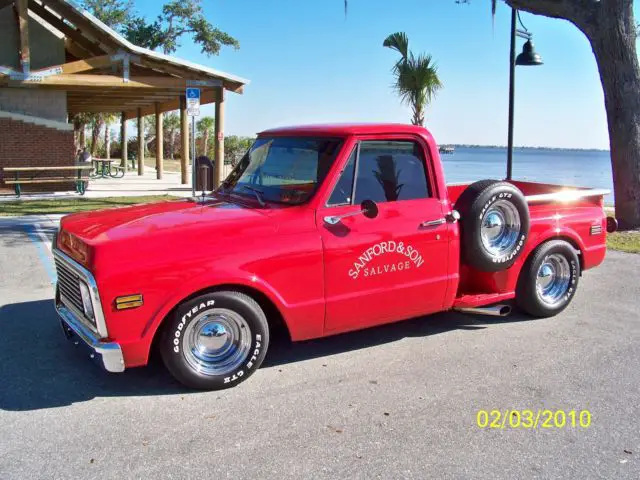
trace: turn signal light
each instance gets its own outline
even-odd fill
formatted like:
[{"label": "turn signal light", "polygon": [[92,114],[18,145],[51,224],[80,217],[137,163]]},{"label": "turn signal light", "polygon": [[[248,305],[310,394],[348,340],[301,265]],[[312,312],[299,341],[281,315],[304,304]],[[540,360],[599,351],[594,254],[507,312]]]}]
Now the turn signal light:
[{"label": "turn signal light", "polygon": [[143,298],[142,294],[137,294],[133,295],[121,296],[115,299],[115,304],[116,310],[122,310],[140,307],[143,305]]}]

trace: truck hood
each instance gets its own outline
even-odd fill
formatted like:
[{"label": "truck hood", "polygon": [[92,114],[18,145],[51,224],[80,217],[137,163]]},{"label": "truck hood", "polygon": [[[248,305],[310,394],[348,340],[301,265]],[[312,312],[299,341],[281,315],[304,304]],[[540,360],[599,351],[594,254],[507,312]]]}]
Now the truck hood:
[{"label": "truck hood", "polygon": [[215,223],[217,232],[223,231],[236,230],[241,223],[263,231],[266,225],[274,233],[277,229],[277,222],[270,222],[271,211],[267,209],[259,209],[215,198],[211,198],[199,203],[189,199],[161,202],[73,214],[63,217],[60,228],[79,238],[89,245],[96,245],[104,242],[166,233],[179,228],[181,233],[187,235],[201,229],[205,225]]}]

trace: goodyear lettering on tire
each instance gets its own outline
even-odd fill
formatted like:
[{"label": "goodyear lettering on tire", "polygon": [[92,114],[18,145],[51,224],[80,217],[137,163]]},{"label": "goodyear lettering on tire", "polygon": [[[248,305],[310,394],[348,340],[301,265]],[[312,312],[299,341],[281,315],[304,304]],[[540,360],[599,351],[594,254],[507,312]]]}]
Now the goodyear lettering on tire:
[{"label": "goodyear lettering on tire", "polygon": [[174,332],[174,336],[173,341],[174,346],[173,351],[176,353],[180,353],[180,340],[182,332],[188,320],[189,320],[197,313],[201,310],[214,306],[214,300],[210,300],[205,303],[201,302],[199,305],[195,306],[181,318],[181,320]]}]

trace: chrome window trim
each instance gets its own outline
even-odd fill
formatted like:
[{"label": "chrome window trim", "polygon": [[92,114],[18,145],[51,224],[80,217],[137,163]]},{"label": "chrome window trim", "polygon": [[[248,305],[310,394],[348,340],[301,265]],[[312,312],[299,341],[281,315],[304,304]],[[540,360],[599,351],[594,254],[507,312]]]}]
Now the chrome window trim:
[{"label": "chrome window trim", "polygon": [[[64,263],[87,283],[91,296],[95,318],[95,329],[100,338],[104,338],[108,337],[108,331],[107,329],[97,285],[93,275],[84,267],[67,255],[55,247],[53,250],[54,257]],[[75,315],[78,315],[78,319],[89,328],[93,330],[94,326],[84,320],[85,316],[68,304],[71,302],[65,302],[65,307]]]}]

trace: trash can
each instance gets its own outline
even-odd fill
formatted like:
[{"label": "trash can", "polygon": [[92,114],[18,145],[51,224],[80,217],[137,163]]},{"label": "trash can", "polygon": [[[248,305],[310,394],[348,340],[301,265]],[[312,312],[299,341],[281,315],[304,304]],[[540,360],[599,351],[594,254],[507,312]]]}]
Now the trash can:
[{"label": "trash can", "polygon": [[209,192],[214,190],[214,168],[213,161],[206,156],[201,156],[196,158],[196,190],[198,191]]}]

